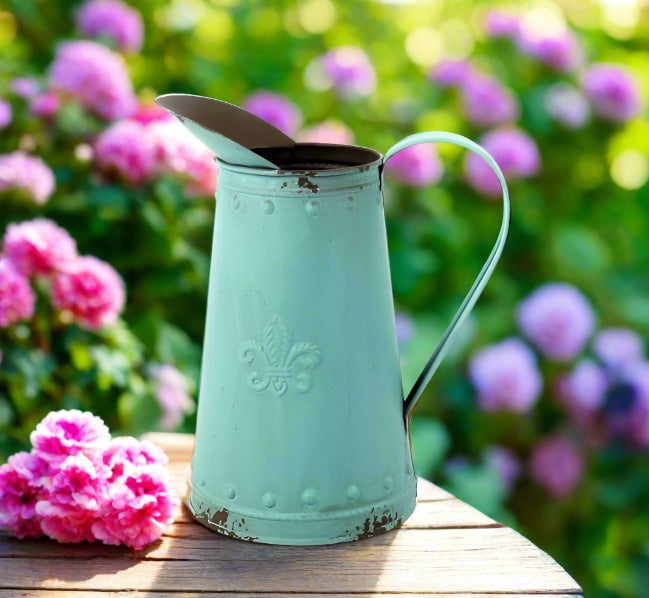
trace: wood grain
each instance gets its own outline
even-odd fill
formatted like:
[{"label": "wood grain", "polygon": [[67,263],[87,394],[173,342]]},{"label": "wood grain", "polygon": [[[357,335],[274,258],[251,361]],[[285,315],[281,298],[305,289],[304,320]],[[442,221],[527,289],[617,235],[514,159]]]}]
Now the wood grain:
[{"label": "wood grain", "polygon": [[[142,597],[169,594],[175,596],[216,596],[223,598],[279,597],[304,598],[322,595],[338,597],[388,596],[399,597],[475,598],[502,595],[521,598],[532,595],[539,597],[574,596],[581,593],[579,586],[556,562],[516,532],[503,526],[429,482],[420,481],[418,488],[418,506],[412,517],[398,530],[362,541],[332,546],[306,547],[272,546],[242,542],[221,536],[193,522],[186,510],[181,511],[162,539],[142,552],[96,544],[65,545],[46,540],[19,541],[0,535],[0,598],[19,596],[106,598],[110,596]],[[191,435],[149,435],[168,452],[175,486],[183,494],[193,442]]]}]

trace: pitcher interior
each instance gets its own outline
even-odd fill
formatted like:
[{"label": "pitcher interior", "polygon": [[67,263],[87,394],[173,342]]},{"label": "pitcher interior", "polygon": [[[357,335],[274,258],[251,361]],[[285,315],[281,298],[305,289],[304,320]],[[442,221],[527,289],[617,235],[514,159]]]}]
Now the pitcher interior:
[{"label": "pitcher interior", "polygon": [[355,168],[365,166],[369,167],[380,162],[381,156],[378,152],[364,147],[348,145],[305,143],[299,143],[289,148],[284,147],[256,148],[253,151],[279,166],[280,170],[293,172],[300,171],[328,171],[340,169]]}]

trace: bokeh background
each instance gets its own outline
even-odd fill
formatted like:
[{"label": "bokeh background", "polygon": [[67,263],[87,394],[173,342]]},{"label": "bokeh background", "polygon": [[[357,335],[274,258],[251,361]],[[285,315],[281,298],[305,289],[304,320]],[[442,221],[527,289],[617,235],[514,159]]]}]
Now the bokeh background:
[{"label": "bokeh background", "polygon": [[[80,408],[101,415],[115,433],[137,434],[152,429],[192,431],[202,341],[217,170],[210,154],[155,108],[151,99],[163,92],[197,93],[241,104],[298,139],[363,145],[384,151],[407,134],[425,130],[450,130],[480,141],[497,158],[510,183],[513,211],[510,238],[501,262],[457,344],[421,400],[412,425],[417,471],[527,536],[560,561],[593,597],[649,596],[649,368],[644,344],[649,334],[649,132],[646,104],[649,90],[649,4],[644,0],[545,0],[510,3],[459,0],[358,2],[323,0],[244,2],[220,0],[143,0],[128,6],[113,0],[91,0],[87,3],[5,0],[0,6],[0,296],[0,461],[25,446],[30,430],[51,409]],[[500,197],[486,168],[452,146],[421,146],[398,155],[386,170],[386,213],[404,386],[408,391],[490,250],[501,219]]]}]

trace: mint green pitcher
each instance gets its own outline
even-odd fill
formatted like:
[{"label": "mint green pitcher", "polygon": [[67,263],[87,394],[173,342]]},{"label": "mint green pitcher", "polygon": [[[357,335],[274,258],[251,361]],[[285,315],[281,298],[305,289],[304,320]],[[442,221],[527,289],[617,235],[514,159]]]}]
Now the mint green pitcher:
[{"label": "mint green pitcher", "polygon": [[[197,520],[221,534],[256,542],[303,545],[328,544],[366,538],[394,528],[410,516],[416,504],[416,482],[409,441],[409,416],[448,348],[459,327],[473,307],[500,257],[508,231],[509,201],[505,178],[493,158],[477,144],[457,134],[438,132],[417,133],[399,142],[384,155],[364,147],[296,142],[258,118],[230,104],[197,96],[170,94],[156,100],[213,150],[220,165],[195,447],[187,505]],[[500,180],[504,202],[503,219],[497,242],[469,292],[415,384],[404,400],[399,364],[382,195],[383,164],[403,148],[426,142],[449,142],[479,154]]]}]

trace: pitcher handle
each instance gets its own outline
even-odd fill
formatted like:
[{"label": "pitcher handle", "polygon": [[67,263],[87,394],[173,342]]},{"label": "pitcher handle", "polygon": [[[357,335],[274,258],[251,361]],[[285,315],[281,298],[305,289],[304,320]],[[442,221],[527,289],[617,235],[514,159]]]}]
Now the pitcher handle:
[{"label": "pitcher handle", "polygon": [[470,289],[434,351],[411,389],[404,402],[404,416],[407,421],[423,391],[434,374],[445,356],[460,327],[474,306],[493,272],[503,250],[507,236],[510,218],[510,206],[508,189],[503,173],[493,157],[482,147],[464,136],[452,133],[435,131],[418,133],[407,137],[397,143],[388,150],[383,159],[383,165],[398,152],[410,146],[432,142],[441,142],[450,143],[472,151],[483,159],[496,175],[502,188],[503,208],[503,217],[498,237],[491,252]]}]

